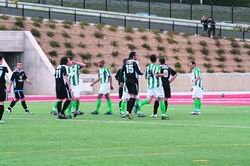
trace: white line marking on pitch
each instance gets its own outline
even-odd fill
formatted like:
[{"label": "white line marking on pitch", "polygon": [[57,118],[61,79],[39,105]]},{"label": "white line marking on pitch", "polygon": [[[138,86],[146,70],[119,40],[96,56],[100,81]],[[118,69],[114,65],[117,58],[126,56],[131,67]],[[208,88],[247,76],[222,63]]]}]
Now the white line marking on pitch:
[{"label": "white line marking on pitch", "polygon": [[99,123],[104,124],[102,123],[111,124],[135,124],[152,125],[158,125],[175,126],[184,126],[199,127],[203,127],[220,128],[231,128],[246,129],[250,129],[250,126],[243,126],[225,125],[213,125],[195,124],[185,124],[171,123],[173,122],[168,123],[170,121],[164,121],[165,123],[162,121],[158,123],[153,122],[149,122],[131,121],[116,121],[106,120],[108,121],[100,120],[88,120],[80,119],[76,120],[70,119],[72,120],[67,120],[49,119],[45,119],[27,118],[6,118],[8,119],[19,120],[23,120],[46,121],[50,121],[54,120],[55,121],[59,121],[63,122],[63,121],[67,123],[74,122],[91,123]]}]

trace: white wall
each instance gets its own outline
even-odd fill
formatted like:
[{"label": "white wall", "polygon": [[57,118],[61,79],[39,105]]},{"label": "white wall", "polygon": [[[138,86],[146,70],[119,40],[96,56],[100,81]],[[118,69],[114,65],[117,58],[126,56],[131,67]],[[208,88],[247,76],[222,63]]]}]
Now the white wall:
[{"label": "white wall", "polygon": [[0,31],[0,52],[24,52],[24,33],[20,31]]}]

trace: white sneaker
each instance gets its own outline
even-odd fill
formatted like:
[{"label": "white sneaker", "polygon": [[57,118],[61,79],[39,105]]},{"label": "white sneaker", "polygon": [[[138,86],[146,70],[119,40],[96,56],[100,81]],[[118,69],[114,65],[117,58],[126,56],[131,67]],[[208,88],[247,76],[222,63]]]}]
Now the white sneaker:
[{"label": "white sneaker", "polygon": [[25,114],[28,115],[32,115],[33,113],[29,111],[25,111]]},{"label": "white sneaker", "polygon": [[194,111],[196,112],[191,112],[192,115],[200,115],[202,113],[200,112]]},{"label": "white sneaker", "polygon": [[1,120],[0,123],[1,124],[3,124],[5,122]]},{"label": "white sneaker", "polygon": [[7,107],[6,112],[9,114],[13,113],[12,112],[12,110],[8,108]]},{"label": "white sneaker", "polygon": [[157,114],[153,114],[149,117],[153,118],[157,118]]}]

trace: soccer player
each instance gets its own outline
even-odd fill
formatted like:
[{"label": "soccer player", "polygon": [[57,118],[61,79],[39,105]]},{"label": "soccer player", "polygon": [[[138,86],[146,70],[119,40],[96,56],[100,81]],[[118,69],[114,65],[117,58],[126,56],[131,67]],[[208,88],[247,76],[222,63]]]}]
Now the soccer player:
[{"label": "soccer player", "polygon": [[9,113],[12,113],[12,109],[19,100],[21,100],[21,104],[26,114],[31,114],[33,113],[29,111],[26,103],[24,93],[23,94],[24,89],[23,87],[25,82],[29,83],[31,86],[32,82],[27,78],[26,74],[22,68],[22,63],[18,62],[16,66],[16,69],[13,73],[11,77],[10,82],[8,89],[8,92],[11,92],[11,88],[13,84],[13,86],[15,97],[12,101],[10,105],[9,106],[6,111]]},{"label": "soccer player", "polygon": [[69,81],[72,87],[72,100],[70,105],[68,109],[69,109],[68,117],[71,118],[71,107],[72,107],[74,111],[72,112],[75,118],[78,115],[83,115],[84,113],[80,111],[79,112],[80,100],[80,87],[79,83],[80,73],[81,68],[86,67],[86,64],[79,62],[71,60],[73,59],[69,57],[70,65],[68,68]]},{"label": "soccer player", "polygon": [[192,72],[192,80],[191,78],[192,84],[192,89],[191,87],[193,102],[194,100],[194,112],[190,113],[193,115],[200,115],[201,113],[201,104],[202,106],[201,100],[203,97],[203,88],[201,76],[201,72],[199,68],[197,67],[195,62],[193,61],[189,63],[189,67],[191,68]]},{"label": "soccer player", "polygon": [[107,101],[108,109],[108,111],[104,114],[107,115],[112,115],[113,110],[112,107],[112,102],[110,98],[110,91],[113,90],[112,81],[112,77],[110,71],[105,65],[105,61],[103,60],[102,60],[98,62],[99,69],[98,78],[98,79],[94,81],[94,82],[90,85],[93,86],[97,83],[100,82],[100,88],[97,99],[96,106],[96,110],[90,113],[97,116],[99,114],[99,110],[102,102],[102,96],[105,96]]},{"label": "soccer player", "polygon": [[157,99],[160,103],[160,107],[162,112],[162,120],[167,120],[169,119],[166,113],[166,108],[164,100],[164,91],[161,77],[165,75],[161,73],[161,69],[160,65],[156,64],[156,59],[157,61],[156,55],[152,54],[150,57],[151,64],[148,65],[146,69],[145,76],[148,82],[148,88],[147,90],[148,96],[149,97],[141,102],[141,107],[147,104],[150,104],[153,98]]},{"label": "soccer player", "polygon": [[0,124],[2,124],[3,123],[2,118],[4,111],[4,102],[7,98],[6,84],[6,80],[5,79],[6,73],[8,73],[8,71],[7,67],[2,65],[3,63],[3,57],[4,56],[0,55]]},{"label": "soccer player", "polygon": [[[139,89],[139,86],[138,75],[143,75],[143,73],[141,72],[137,62],[137,56],[136,52],[131,52],[129,55],[129,57],[125,64],[123,65],[122,72],[123,73],[125,74],[125,79],[121,82],[124,82],[126,85],[130,97],[128,101],[127,106],[128,118],[131,120],[133,118],[131,112],[132,114],[132,110],[135,104]],[[124,104],[127,104],[123,102],[121,107],[124,107]]]},{"label": "soccer player", "polygon": [[[170,84],[176,79],[177,75],[176,71],[174,70],[166,64],[165,63],[165,58],[163,57],[162,56],[159,60],[160,63],[161,73],[165,74],[164,75],[162,78],[161,76],[163,88],[164,89],[165,103],[166,111],[167,113],[168,105],[168,98],[171,98],[171,89]],[[155,100],[154,106],[154,110],[152,116],[150,117],[156,118],[157,116],[157,112],[159,105],[159,100]],[[170,77],[171,75],[171,79]]]},{"label": "soccer player", "polygon": [[[67,117],[65,115],[65,111],[69,105],[71,101],[71,86],[69,82],[67,71],[67,65],[69,65],[70,61],[68,57],[62,57],[60,61],[60,65],[58,65],[55,71],[54,78],[55,76],[56,92],[57,104],[58,118],[61,119],[67,119]],[[66,100],[63,105],[63,109],[62,107],[62,103],[65,98]]]}]

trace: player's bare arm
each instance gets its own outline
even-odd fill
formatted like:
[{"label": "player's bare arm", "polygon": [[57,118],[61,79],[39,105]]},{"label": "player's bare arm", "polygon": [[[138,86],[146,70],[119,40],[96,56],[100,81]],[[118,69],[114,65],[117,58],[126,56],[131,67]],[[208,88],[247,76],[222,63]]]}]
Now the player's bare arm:
[{"label": "player's bare arm", "polygon": [[100,81],[100,78],[98,78],[98,79],[94,81],[94,82],[89,85],[92,86],[93,86]]},{"label": "player's bare arm", "polygon": [[112,76],[109,76],[110,85],[110,89],[113,90],[114,89],[112,83]]},{"label": "player's bare arm", "polygon": [[76,64],[81,66],[82,67],[86,67],[86,64],[85,64],[81,62],[76,61],[72,61],[73,64]]},{"label": "player's bare arm", "polygon": [[174,75],[174,77],[173,75],[169,81],[169,83],[171,83],[177,78],[177,74]]}]

